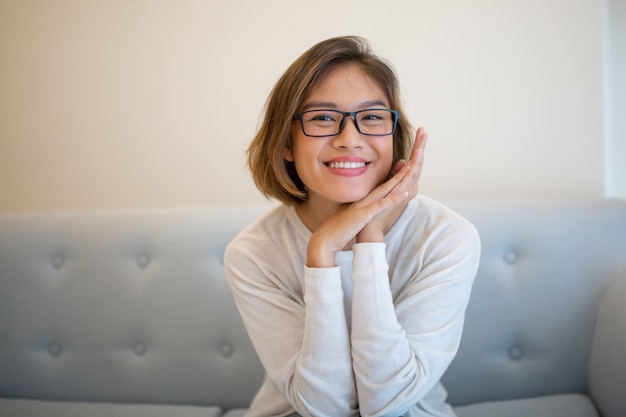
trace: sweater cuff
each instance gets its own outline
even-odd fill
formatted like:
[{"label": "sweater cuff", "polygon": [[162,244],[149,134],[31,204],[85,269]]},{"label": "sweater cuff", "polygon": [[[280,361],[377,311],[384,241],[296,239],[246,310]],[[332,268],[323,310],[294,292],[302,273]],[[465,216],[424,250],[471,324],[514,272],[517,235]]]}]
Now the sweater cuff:
[{"label": "sweater cuff", "polygon": [[312,268],[304,266],[304,295],[308,302],[327,302],[333,300],[333,296],[342,298],[342,288],[340,268],[338,266],[326,268]]},{"label": "sweater cuff", "polygon": [[388,267],[386,256],[386,244],[383,242],[368,242],[366,243],[360,243],[353,245],[353,251],[354,255],[353,266],[354,270],[353,275],[363,282],[363,280],[373,280],[382,274],[387,275]]}]

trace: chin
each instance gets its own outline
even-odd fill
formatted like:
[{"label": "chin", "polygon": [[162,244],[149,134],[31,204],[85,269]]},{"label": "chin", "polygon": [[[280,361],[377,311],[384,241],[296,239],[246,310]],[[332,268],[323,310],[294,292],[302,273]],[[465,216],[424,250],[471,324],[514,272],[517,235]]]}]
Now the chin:
[{"label": "chin", "polygon": [[336,200],[340,203],[351,203],[359,201],[365,198],[371,191],[371,189],[363,190],[361,191],[353,189],[346,193],[337,196]]}]

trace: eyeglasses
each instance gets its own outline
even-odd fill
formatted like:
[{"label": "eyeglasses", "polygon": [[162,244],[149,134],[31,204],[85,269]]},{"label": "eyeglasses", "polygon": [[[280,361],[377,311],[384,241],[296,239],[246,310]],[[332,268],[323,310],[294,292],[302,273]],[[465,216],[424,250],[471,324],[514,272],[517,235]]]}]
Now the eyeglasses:
[{"label": "eyeglasses", "polygon": [[306,136],[313,137],[325,137],[336,136],[340,134],[345,126],[345,122],[347,117],[351,116],[359,133],[368,136],[384,136],[391,135],[395,132],[399,115],[398,111],[394,110],[378,108],[349,112],[345,112],[337,110],[310,110],[298,113],[293,116],[293,120],[300,121],[303,132]]}]

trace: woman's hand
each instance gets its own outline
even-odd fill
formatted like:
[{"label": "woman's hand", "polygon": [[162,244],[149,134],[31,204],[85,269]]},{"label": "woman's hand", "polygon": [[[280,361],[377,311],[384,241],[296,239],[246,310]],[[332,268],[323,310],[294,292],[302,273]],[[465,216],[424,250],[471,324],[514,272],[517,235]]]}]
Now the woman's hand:
[{"label": "woman's hand", "polygon": [[397,187],[397,192],[404,192],[408,193],[407,198],[403,204],[398,204],[387,208],[379,213],[369,222],[368,222],[357,235],[357,242],[378,242],[383,241],[384,236],[400,217],[409,201],[419,193],[419,182],[423,165],[424,151],[428,136],[424,129],[421,127],[417,130],[413,150],[409,162],[402,160],[398,162],[392,171],[392,175],[408,167],[408,171]]},{"label": "woman's hand", "polygon": [[312,235],[307,248],[307,267],[330,267],[335,266],[335,253],[342,250],[352,241],[356,238],[356,242],[369,242],[382,241],[385,234],[397,220],[404,210],[409,199],[417,195],[419,189],[418,184],[423,161],[423,153],[427,137],[426,132],[421,128],[417,130],[414,148],[409,162],[399,161],[392,171],[392,177],[374,189],[362,200],[343,206],[320,226]]}]

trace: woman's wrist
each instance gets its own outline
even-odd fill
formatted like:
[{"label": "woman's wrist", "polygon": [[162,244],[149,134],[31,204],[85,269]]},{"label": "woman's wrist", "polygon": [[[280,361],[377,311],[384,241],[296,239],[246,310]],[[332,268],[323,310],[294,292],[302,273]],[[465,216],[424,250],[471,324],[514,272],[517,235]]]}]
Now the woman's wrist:
[{"label": "woman's wrist", "polygon": [[366,227],[358,233],[356,237],[356,243],[380,242],[384,242],[384,234],[383,230],[372,228]]},{"label": "woman's wrist", "polygon": [[336,266],[335,259],[335,252],[326,248],[322,245],[316,243],[315,239],[311,238],[308,245],[307,250],[307,258],[306,263],[307,267],[312,268],[323,268],[334,267]]}]

